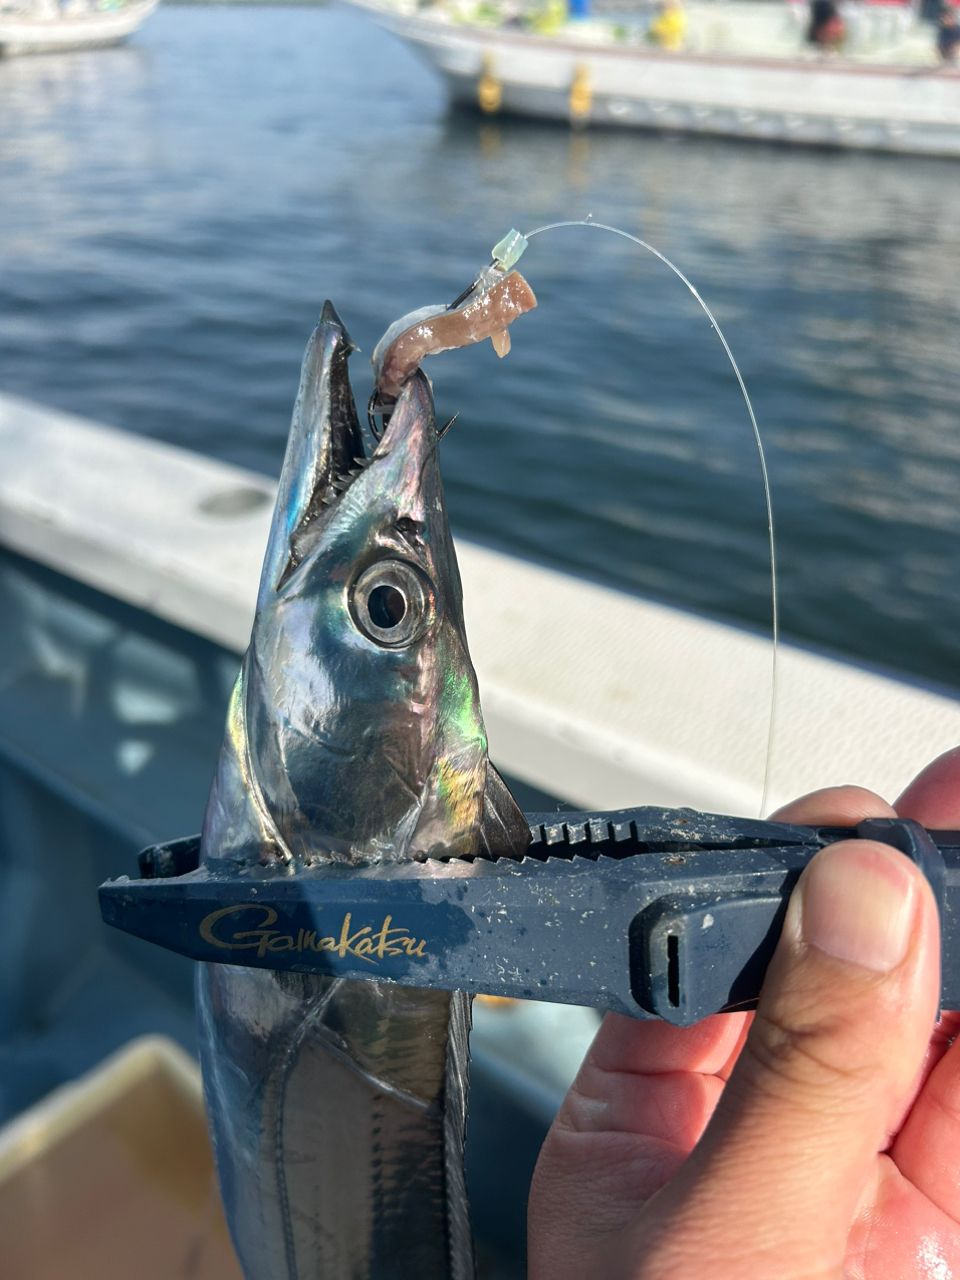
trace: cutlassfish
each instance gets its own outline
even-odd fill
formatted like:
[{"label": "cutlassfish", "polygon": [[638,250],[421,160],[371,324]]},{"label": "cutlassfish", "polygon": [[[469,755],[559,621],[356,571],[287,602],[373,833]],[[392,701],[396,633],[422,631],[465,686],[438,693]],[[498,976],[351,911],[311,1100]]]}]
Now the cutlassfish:
[{"label": "cutlassfish", "polygon": [[[346,370],[352,343],[329,302],[307,348],[263,571],[251,641],[232,697],[221,755],[204,822],[201,853],[205,865],[238,871],[266,862],[290,876],[320,862],[365,863],[498,854],[523,845],[527,823],[489,758],[477,684],[465,637],[459,574],[442,492],[432,392],[418,361],[432,350],[500,333],[520,309],[503,322],[472,299],[480,329],[453,312],[413,342],[409,334],[388,360],[390,413],[378,440],[360,427]],[[345,1280],[470,1277],[473,1265],[463,1166],[470,1014],[467,996],[289,972],[201,964],[197,984],[203,1076],[223,1200],[238,1256],[249,1280]]]}]

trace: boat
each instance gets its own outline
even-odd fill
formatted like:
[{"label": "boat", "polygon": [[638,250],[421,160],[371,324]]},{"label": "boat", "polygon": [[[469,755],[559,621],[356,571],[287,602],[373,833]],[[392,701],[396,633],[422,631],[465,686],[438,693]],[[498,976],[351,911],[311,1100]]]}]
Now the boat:
[{"label": "boat", "polygon": [[0,3],[0,56],[11,56],[16,54],[54,52],[115,45],[129,38],[156,8],[159,0],[120,0],[116,3],[88,3],[84,0],[73,0],[61,5],[52,0],[31,0],[26,3]]},{"label": "boat", "polygon": [[[138,848],[197,828],[222,738],[226,705],[249,630],[276,487],[261,474],[0,393],[0,863],[0,972],[3,990],[0,1101],[0,1224],[20,1223],[16,1266],[5,1253],[4,1280],[63,1275],[71,1257],[75,1274],[169,1280],[173,1247],[196,1238],[191,1274],[214,1280],[236,1277],[210,1188],[210,1161],[197,1120],[199,1078],[169,1042],[194,1052],[192,962],[101,924],[96,887],[120,873],[135,875]],[[458,538],[467,625],[493,755],[525,809],[554,810],[563,799],[585,809],[665,803],[747,814],[759,812],[769,705],[770,643],[757,634],[593,583]],[[467,1168],[484,1276],[516,1280],[523,1274],[524,1205],[532,1169],[543,1135],[598,1023],[594,1011],[528,1002],[476,1004]],[[894,795],[929,758],[960,741],[960,702],[955,695],[783,643],[769,804],[843,779]],[[165,1198],[150,1228],[143,1169]],[[182,1142],[192,1154],[185,1184],[175,1155]]]},{"label": "boat", "polygon": [[648,44],[644,23],[570,18],[553,24],[526,19],[492,1],[473,11],[439,3],[423,8],[408,0],[351,0],[422,55],[444,78],[454,101],[492,115],[505,114],[588,125],[620,126],[785,143],[960,157],[960,73],[938,63],[933,28],[902,6],[854,2],[842,8],[848,34],[842,53],[824,53],[806,45],[807,5],[790,3],[692,3],[687,8],[687,34],[682,48],[670,50]]}]

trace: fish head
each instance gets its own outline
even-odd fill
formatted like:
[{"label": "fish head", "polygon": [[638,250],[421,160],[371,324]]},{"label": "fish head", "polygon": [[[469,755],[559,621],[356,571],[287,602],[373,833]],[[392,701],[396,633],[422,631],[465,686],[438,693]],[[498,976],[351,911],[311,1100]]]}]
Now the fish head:
[{"label": "fish head", "polygon": [[417,371],[403,389],[381,438],[365,449],[346,370],[352,343],[329,303],[308,347],[264,566],[252,636],[232,703],[225,744],[205,823],[204,858],[247,862],[275,858],[300,866],[322,861],[395,861],[436,856],[467,856],[525,842],[526,822],[487,757],[487,739],[463,619],[461,582],[444,500],[432,393],[427,378]]}]

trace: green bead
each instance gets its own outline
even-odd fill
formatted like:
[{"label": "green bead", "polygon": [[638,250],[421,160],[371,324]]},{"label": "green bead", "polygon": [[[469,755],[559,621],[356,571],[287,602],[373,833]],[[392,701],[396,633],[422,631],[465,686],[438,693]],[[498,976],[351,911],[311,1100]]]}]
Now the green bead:
[{"label": "green bead", "polygon": [[495,263],[504,271],[508,270],[515,265],[526,249],[528,244],[527,240],[517,229],[512,229],[493,247],[492,256]]}]

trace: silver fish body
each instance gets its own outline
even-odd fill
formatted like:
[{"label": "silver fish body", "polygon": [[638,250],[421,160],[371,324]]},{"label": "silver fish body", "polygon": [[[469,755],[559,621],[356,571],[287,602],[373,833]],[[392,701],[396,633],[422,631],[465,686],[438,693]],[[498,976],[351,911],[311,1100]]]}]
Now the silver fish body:
[{"label": "silver fish body", "polygon": [[[352,344],[329,303],[307,349],[251,636],[230,708],[225,739],[204,823],[202,857],[207,866],[274,864],[276,874],[294,874],[320,861],[375,862],[496,852],[526,830],[524,818],[488,759],[477,685],[464,634],[460,581],[443,498],[431,391],[419,372],[405,387],[382,438],[366,455],[345,367]],[[227,1219],[247,1280],[402,1280],[405,1276],[457,1280],[473,1273],[463,1162],[470,1006],[466,996],[316,976],[206,965],[198,967],[197,990],[204,1085]]]}]

